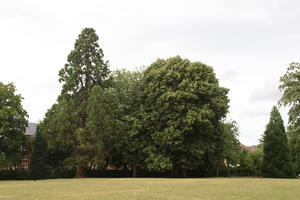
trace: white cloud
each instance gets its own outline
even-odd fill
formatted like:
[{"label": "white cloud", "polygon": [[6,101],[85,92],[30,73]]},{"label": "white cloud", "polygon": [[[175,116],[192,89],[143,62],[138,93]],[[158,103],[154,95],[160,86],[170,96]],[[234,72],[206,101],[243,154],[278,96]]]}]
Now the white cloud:
[{"label": "white cloud", "polygon": [[250,95],[249,100],[250,103],[254,103],[260,101],[267,101],[278,102],[282,95],[278,87],[279,87],[279,79],[275,80],[268,81],[263,84],[261,88],[255,88]]},{"label": "white cloud", "polygon": [[284,74],[287,67],[290,62],[299,60],[300,42],[300,29],[298,25],[300,2],[295,0],[248,0],[244,1],[234,0],[220,0],[202,1],[190,0],[142,1],[134,0],[122,1],[118,0],[106,1],[87,0],[63,1],[56,0],[48,1],[28,0],[20,1],[13,0],[9,1],[0,1],[0,56],[0,81],[9,82],[15,82],[19,92],[24,96],[24,107],[28,110],[31,122],[42,118],[45,112],[54,102],[60,90],[60,85],[58,81],[58,72],[63,66],[77,36],[83,27],[92,27],[96,29],[106,58],[110,61],[112,69],[124,67],[132,69],[143,65],[147,66],[157,58],[166,58],[177,55],[196,61],[201,61],[213,66],[222,86],[230,88],[230,116],[240,124],[241,139],[243,143],[248,144],[256,143],[262,132],[268,117],[263,113],[269,113],[271,107],[278,101],[278,94],[275,90],[278,86],[278,78]]}]

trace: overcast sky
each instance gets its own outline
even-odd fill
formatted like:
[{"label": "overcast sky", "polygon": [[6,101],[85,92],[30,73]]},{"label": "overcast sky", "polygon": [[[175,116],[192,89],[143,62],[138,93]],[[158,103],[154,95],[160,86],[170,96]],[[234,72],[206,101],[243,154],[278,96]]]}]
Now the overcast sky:
[{"label": "overcast sky", "polygon": [[[0,0],[0,81],[5,83],[14,82],[20,94],[24,97],[23,106],[28,111],[30,122],[37,122],[42,119],[46,111],[55,102],[62,86],[58,83],[58,72],[66,62],[67,56],[72,49],[76,38],[84,27],[93,27],[97,32],[100,38],[100,44],[112,70],[121,68],[132,69],[142,66],[147,66],[159,58],[168,58],[176,55],[213,66],[221,85],[230,89],[230,118],[238,122],[240,129],[240,141],[247,145],[256,144],[264,131],[272,106],[276,104],[281,95],[278,89],[279,79],[285,72],[289,64],[294,61],[299,61],[300,43],[300,1],[294,0],[221,0],[194,1],[184,0],[153,0],[149,1],[135,0],[120,1],[112,0],[85,0],[79,1],[69,0],[51,0],[47,1],[29,0]],[[285,122],[287,121],[286,109],[281,109]]]}]

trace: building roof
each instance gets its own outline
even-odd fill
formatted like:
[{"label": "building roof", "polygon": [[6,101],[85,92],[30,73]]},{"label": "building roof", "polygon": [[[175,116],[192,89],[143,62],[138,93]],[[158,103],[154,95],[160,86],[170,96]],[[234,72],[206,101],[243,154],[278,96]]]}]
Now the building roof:
[{"label": "building roof", "polygon": [[33,123],[29,122],[27,127],[26,128],[25,135],[32,136],[34,136],[36,134],[37,124],[38,123]]},{"label": "building roof", "polygon": [[240,145],[243,150],[248,151],[253,151],[257,149],[257,145],[246,146],[242,144]]}]

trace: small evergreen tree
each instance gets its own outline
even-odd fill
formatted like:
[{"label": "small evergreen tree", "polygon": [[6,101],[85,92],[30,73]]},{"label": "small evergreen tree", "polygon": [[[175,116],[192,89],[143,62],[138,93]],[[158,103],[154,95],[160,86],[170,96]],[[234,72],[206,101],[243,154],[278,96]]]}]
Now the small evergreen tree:
[{"label": "small evergreen tree", "polygon": [[31,175],[32,179],[36,180],[46,178],[47,176],[46,157],[47,159],[47,143],[45,139],[42,135],[39,130],[38,130],[35,138],[33,144],[33,150],[31,164]]},{"label": "small evergreen tree", "polygon": [[290,150],[284,125],[282,118],[277,108],[274,106],[271,112],[270,119],[269,123],[268,123],[263,137],[264,143],[263,149],[264,155],[263,154],[262,172],[263,176],[268,177],[281,178],[285,178],[294,177],[295,175],[292,164],[291,159]]}]

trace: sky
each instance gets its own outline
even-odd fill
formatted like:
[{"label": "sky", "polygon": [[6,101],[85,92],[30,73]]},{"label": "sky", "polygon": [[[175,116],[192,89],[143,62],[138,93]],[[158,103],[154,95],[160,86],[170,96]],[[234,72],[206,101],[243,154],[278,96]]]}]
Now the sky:
[{"label": "sky", "polygon": [[[253,145],[258,144],[268,122],[272,106],[276,105],[281,96],[279,89],[279,78],[285,73],[289,63],[299,61],[300,43],[300,1],[294,0],[187,0],[153,0],[149,1],[137,0],[50,0],[46,1],[30,0],[0,0],[0,81],[5,83],[14,82],[19,93],[24,98],[23,106],[28,112],[30,122],[38,122],[43,119],[45,113],[55,101],[61,90],[61,85],[58,81],[58,72],[66,63],[69,52],[73,49],[75,41],[82,29],[86,27],[91,27],[95,29],[99,37],[99,43],[105,54],[105,59],[109,61],[111,70],[123,68],[132,70],[142,66],[148,66],[158,58],[167,58],[178,55],[193,61],[200,61],[213,67],[221,86],[229,88],[230,108],[228,119],[234,120],[238,123],[240,132],[239,139],[244,145]],[[279,108],[286,124],[287,122],[287,108]]]}]

